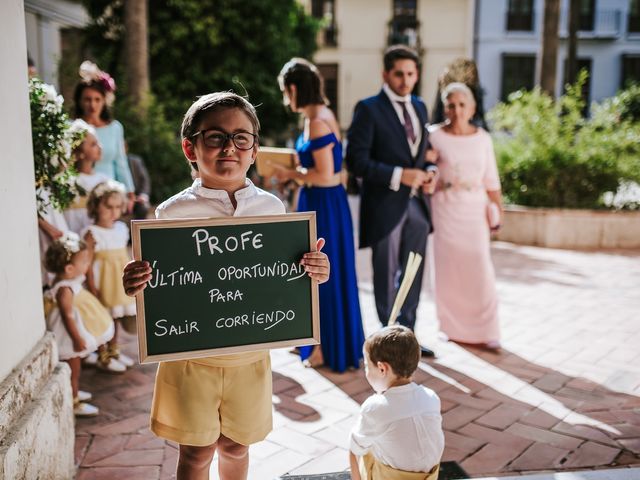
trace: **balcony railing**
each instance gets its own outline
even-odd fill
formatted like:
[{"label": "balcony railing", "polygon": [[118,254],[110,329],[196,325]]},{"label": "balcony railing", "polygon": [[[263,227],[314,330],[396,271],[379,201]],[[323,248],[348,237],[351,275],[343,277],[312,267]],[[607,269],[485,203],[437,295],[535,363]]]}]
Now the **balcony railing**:
[{"label": "balcony railing", "polygon": [[[578,34],[578,38],[611,39],[615,39],[620,37],[622,32],[622,11],[617,9],[596,9],[593,21],[593,29],[585,30],[579,29]],[[568,27],[569,13],[567,9],[562,9],[560,17],[560,37],[568,37]]]},{"label": "balcony railing", "polygon": [[387,42],[388,45],[400,44],[404,44],[418,50],[420,49],[421,43],[419,31],[419,24],[420,22],[415,19],[399,19],[397,18],[390,21],[388,25],[389,28]]},{"label": "balcony railing", "polygon": [[338,43],[338,30],[336,24],[329,24],[322,27],[317,31],[316,41],[318,48],[329,47],[337,47]]},{"label": "balcony railing", "polygon": [[335,24],[331,24],[323,29],[323,42],[324,46],[332,47],[336,47],[338,42],[338,35],[337,28]]}]

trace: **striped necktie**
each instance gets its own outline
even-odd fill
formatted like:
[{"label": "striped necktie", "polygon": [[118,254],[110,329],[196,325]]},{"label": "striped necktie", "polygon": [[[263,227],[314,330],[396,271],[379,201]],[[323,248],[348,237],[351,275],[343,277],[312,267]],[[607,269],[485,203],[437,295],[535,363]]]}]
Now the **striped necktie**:
[{"label": "striped necktie", "polygon": [[410,115],[406,106],[406,102],[402,101],[397,102],[401,106],[403,114],[404,122],[404,127],[407,138],[410,144],[415,143],[416,137]]}]

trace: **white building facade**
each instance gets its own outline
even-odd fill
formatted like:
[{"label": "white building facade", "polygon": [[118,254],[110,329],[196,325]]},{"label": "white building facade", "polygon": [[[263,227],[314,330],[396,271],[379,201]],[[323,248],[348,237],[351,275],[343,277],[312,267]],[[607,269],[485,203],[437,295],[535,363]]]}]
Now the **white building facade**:
[{"label": "white building facade", "polygon": [[354,106],[359,100],[378,93],[382,87],[383,53],[388,46],[395,43],[405,43],[417,49],[420,55],[422,66],[419,92],[425,99],[431,112],[437,90],[437,78],[448,63],[459,57],[471,57],[473,49],[474,0],[305,0],[301,1],[310,13],[323,21],[324,27],[319,36],[319,49],[312,60],[317,64],[325,79],[327,93],[342,127],[346,129],[350,124]]},{"label": "white building facade", "polygon": [[[481,84],[485,92],[484,100],[486,109],[507,98],[508,94],[521,88],[531,89],[536,83],[536,73],[539,66],[543,28],[544,0],[476,0],[474,47],[474,58],[478,65]],[[590,73],[587,88],[588,101],[598,101],[612,96],[629,81],[640,81],[640,0],[581,0],[577,55],[579,68],[586,68]],[[560,95],[564,90],[567,50],[569,0],[561,0],[561,10],[559,31],[560,37],[557,69],[556,94]]]},{"label": "white building facade", "polygon": [[34,62],[40,79],[55,86],[60,91],[59,76],[59,68],[63,53],[64,34],[68,31],[85,27],[89,22],[89,17],[83,6],[79,3],[66,0],[25,0],[24,2],[27,48],[29,55]]}]

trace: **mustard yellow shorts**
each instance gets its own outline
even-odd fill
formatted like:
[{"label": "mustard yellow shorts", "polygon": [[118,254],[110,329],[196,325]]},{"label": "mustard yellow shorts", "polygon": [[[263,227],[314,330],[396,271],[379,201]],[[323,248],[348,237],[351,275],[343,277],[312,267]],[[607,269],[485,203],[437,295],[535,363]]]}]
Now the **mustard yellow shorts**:
[{"label": "mustard yellow shorts", "polygon": [[439,464],[437,464],[428,472],[412,472],[395,469],[381,462],[370,452],[358,459],[359,470],[362,480],[437,480],[439,473]]},{"label": "mustard yellow shorts", "polygon": [[158,436],[184,445],[207,446],[216,442],[221,434],[242,445],[248,445],[264,440],[272,428],[272,380],[270,360],[268,354],[265,358],[247,365],[232,367],[217,367],[199,364],[191,361],[160,362],[157,373],[151,412],[150,430]]}]

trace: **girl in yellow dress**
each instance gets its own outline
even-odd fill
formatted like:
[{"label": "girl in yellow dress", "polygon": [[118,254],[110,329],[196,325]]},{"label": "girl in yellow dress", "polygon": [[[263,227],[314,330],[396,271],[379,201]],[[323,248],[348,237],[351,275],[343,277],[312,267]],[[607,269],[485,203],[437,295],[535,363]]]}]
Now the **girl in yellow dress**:
[{"label": "girl in yellow dress", "polygon": [[85,401],[91,400],[91,393],[79,391],[79,381],[81,369],[81,358],[94,350],[112,338],[114,333],[113,322],[109,313],[93,295],[83,288],[85,276],[91,265],[91,254],[85,242],[75,233],[69,231],[48,248],[45,258],[45,265],[48,271],[55,275],[53,285],[45,294],[45,312],[47,320],[47,328],[55,334],[60,360],[67,362],[71,369],[71,383],[74,399],[74,412],[76,416],[93,416],[98,414],[98,409]]},{"label": "girl in yellow dress", "polygon": [[119,220],[125,208],[125,187],[118,182],[111,180],[99,184],[90,192],[87,204],[87,212],[94,223],[84,230],[85,241],[92,237],[95,242],[93,265],[87,276],[88,289],[97,296],[116,321],[116,333],[105,349],[99,349],[97,368],[112,373],[121,373],[134,364],[132,359],[118,350],[117,339],[120,321],[126,317],[136,315],[135,300],[125,294],[121,281],[121,272],[130,259],[128,250],[129,232],[128,227]]}]

